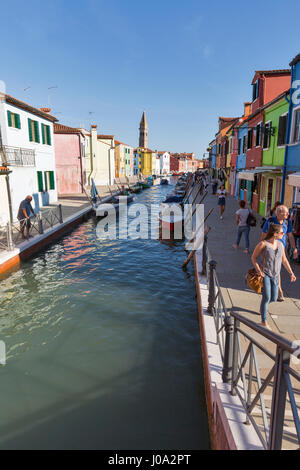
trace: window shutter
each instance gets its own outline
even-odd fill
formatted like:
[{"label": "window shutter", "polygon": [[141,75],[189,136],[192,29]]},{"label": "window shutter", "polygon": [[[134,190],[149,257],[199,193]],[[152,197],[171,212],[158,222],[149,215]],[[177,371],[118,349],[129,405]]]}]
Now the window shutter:
[{"label": "window shutter", "polygon": [[38,122],[36,121],[34,121],[35,137],[35,142],[40,143],[40,138],[39,129]]},{"label": "window shutter", "polygon": [[31,119],[29,118],[28,118],[28,122],[29,138],[30,142],[34,141],[33,140],[32,131],[31,123]]},{"label": "window shutter", "polygon": [[42,136],[42,142],[43,144],[47,143],[45,141],[45,128],[44,124],[41,124]]},{"label": "window shutter", "polygon": [[51,137],[50,126],[46,126],[47,136],[47,144],[50,145],[51,145]]},{"label": "window shutter", "polygon": [[48,191],[49,187],[48,189],[48,182],[47,173],[49,172],[44,172],[44,179],[45,191]]},{"label": "window shutter", "polygon": [[54,171],[50,171],[49,174],[50,172],[50,189],[53,190],[55,189],[54,175]]},{"label": "window shutter", "polygon": [[12,124],[11,113],[8,109],[7,113],[8,119],[8,126],[11,127],[12,127]]},{"label": "window shutter", "polygon": [[20,115],[19,114],[15,114],[15,119],[16,127],[19,129],[21,129]]},{"label": "window shutter", "polygon": [[38,191],[41,192],[44,190],[43,185],[43,176],[42,171],[37,171],[38,183]]}]

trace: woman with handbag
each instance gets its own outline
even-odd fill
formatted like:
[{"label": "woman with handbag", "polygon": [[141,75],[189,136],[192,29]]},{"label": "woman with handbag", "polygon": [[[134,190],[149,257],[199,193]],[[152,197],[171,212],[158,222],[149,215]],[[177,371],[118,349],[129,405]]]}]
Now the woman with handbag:
[{"label": "woman with handbag", "polygon": [[[262,299],[260,309],[262,326],[270,328],[267,322],[267,315],[269,303],[273,301],[277,301],[278,293],[278,281],[282,263],[291,277],[291,282],[295,282],[296,278],[286,257],[284,247],[280,240],[283,235],[283,229],[281,224],[271,224],[264,240],[259,243],[256,247],[251,258],[254,267],[259,276],[263,277],[263,286]],[[258,263],[257,259],[261,254],[263,258],[261,269]]]}]

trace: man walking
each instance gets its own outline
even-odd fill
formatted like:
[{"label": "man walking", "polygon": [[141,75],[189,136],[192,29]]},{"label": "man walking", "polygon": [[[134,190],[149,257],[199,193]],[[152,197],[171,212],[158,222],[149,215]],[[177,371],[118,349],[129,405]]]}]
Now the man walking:
[{"label": "man walking", "polygon": [[[35,217],[35,214],[31,204],[32,198],[32,196],[28,195],[20,204],[17,217],[20,222],[20,230],[22,235],[22,239],[26,239],[29,238],[29,232],[31,225],[30,218],[31,212]],[[26,228],[26,235],[24,235],[24,232]]]}]

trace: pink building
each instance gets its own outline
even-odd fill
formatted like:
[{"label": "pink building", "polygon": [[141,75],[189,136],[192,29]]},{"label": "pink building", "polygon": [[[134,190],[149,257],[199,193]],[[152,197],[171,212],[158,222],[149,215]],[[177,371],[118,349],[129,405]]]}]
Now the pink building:
[{"label": "pink building", "polygon": [[58,194],[74,194],[83,192],[81,184],[85,184],[83,177],[84,145],[84,136],[79,129],[73,128],[59,124],[54,124],[54,131],[55,158],[56,166],[56,180]]}]

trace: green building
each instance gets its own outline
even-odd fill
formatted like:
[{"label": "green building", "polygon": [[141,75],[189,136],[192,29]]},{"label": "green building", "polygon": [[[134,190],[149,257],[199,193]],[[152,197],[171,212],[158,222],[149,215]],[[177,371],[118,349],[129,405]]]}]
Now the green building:
[{"label": "green building", "polygon": [[286,130],[289,105],[288,97],[290,92],[285,92],[265,107],[264,116],[263,152],[262,161],[262,167],[266,167],[266,172],[261,172],[260,185],[259,208],[259,213],[264,216],[269,215],[270,210],[276,201],[280,201],[281,197],[282,177],[282,171],[284,163]]}]

